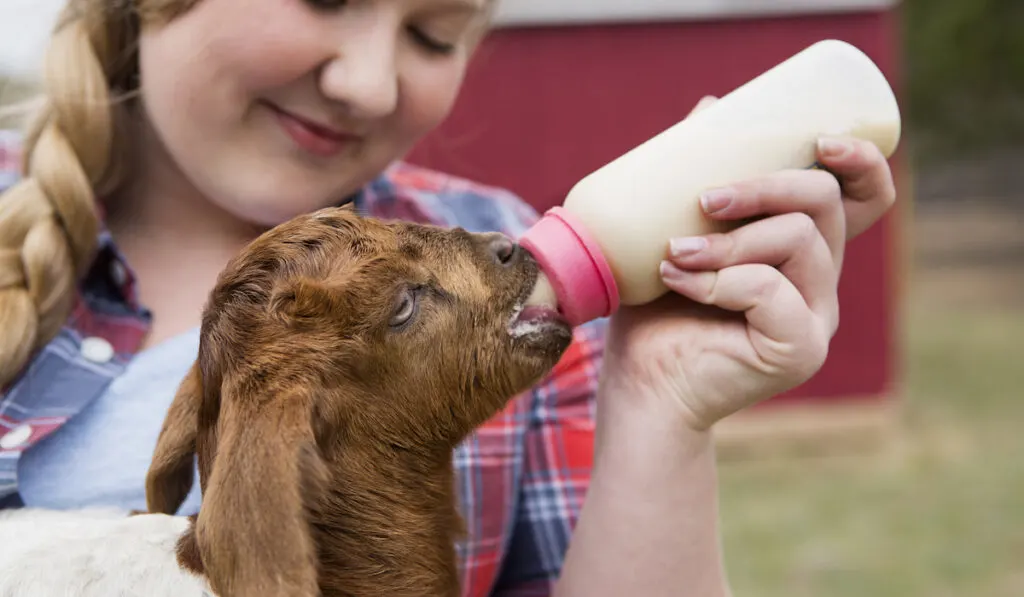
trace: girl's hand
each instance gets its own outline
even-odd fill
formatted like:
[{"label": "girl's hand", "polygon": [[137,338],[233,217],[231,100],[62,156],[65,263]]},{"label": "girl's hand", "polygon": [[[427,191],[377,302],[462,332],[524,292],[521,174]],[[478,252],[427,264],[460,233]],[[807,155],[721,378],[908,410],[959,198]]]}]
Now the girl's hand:
[{"label": "girl's hand", "polygon": [[839,322],[838,283],[846,241],[872,226],[895,201],[895,188],[888,162],[874,145],[849,138],[822,139],[817,156],[826,170],[787,171],[708,193],[701,202],[709,217],[724,220],[763,218],[726,233],[673,240],[670,258],[662,264],[662,279],[673,292],[650,305],[623,309],[614,315],[605,358],[604,379],[614,384],[614,401],[667,402],[690,428],[705,430],[723,417],[803,383],[821,368]]}]

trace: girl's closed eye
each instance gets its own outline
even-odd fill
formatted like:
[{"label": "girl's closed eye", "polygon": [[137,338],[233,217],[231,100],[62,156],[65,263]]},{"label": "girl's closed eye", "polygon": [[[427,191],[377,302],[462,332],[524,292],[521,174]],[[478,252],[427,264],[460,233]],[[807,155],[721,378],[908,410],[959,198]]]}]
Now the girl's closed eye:
[{"label": "girl's closed eye", "polygon": [[348,0],[305,0],[306,3],[315,9],[324,11],[335,10],[342,8],[348,4]]},{"label": "girl's closed eye", "polygon": [[[440,36],[429,32],[421,25],[409,25],[406,29],[413,40],[418,46],[431,53],[441,55],[451,54],[456,48],[456,43],[447,41]],[[308,5],[317,10],[325,12],[340,10],[348,5],[348,0],[304,0]]]},{"label": "girl's closed eye", "polygon": [[456,44],[444,41],[435,36],[430,35],[420,27],[416,26],[409,26],[407,29],[415,42],[426,50],[432,53],[443,55],[451,54],[456,49]]}]

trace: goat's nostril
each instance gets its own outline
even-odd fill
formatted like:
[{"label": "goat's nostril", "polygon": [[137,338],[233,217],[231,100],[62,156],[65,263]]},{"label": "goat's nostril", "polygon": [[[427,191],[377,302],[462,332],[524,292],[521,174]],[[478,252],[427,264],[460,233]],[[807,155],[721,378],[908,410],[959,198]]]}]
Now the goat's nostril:
[{"label": "goat's nostril", "polygon": [[509,263],[515,255],[517,246],[509,237],[501,236],[493,239],[490,243],[489,248],[496,261],[500,264],[504,265]]}]

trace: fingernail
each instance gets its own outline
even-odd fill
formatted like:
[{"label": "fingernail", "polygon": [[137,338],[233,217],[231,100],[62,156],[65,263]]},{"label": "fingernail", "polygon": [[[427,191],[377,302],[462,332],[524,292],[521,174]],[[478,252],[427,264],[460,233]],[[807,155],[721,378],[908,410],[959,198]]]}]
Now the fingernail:
[{"label": "fingernail", "polygon": [[685,272],[670,262],[666,261],[662,261],[660,265],[660,273],[663,278],[669,280],[678,280],[685,276]]},{"label": "fingernail", "polygon": [[733,194],[731,189],[717,189],[706,191],[701,197],[701,204],[704,211],[709,214],[715,213],[723,210],[731,203]]},{"label": "fingernail", "polygon": [[820,154],[824,157],[832,159],[839,159],[844,157],[853,150],[850,143],[839,139],[826,137],[818,139],[818,149]]},{"label": "fingernail", "polygon": [[673,256],[678,257],[684,257],[693,255],[705,249],[708,245],[707,239],[703,237],[685,237],[681,238],[675,238],[670,240],[670,251]]}]

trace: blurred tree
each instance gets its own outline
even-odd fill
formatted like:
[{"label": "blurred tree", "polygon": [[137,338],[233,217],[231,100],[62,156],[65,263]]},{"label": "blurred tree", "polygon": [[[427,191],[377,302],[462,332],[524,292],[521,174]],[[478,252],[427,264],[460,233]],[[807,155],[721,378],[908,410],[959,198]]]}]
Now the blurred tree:
[{"label": "blurred tree", "polygon": [[903,16],[906,51],[908,96],[907,119],[917,132],[919,157],[925,161],[967,151],[983,150],[1004,145],[1024,143],[1024,0],[903,0]]}]

